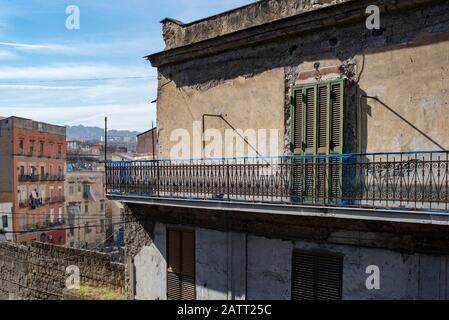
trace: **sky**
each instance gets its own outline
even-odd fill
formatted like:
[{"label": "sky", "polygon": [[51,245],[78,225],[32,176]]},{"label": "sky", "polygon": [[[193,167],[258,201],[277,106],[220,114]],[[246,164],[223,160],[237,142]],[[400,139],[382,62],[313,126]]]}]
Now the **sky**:
[{"label": "sky", "polygon": [[[149,54],[161,51],[164,47],[160,21],[166,17],[188,22],[247,4],[250,0],[70,0],[0,0],[0,116],[17,116],[59,125],[79,125],[103,127],[105,115],[111,129],[144,131],[151,128],[152,121],[156,122],[156,104],[150,104],[157,96],[157,73],[143,57]],[[66,20],[73,22],[71,12],[66,13],[67,6],[79,7],[79,29],[67,29]]]}]

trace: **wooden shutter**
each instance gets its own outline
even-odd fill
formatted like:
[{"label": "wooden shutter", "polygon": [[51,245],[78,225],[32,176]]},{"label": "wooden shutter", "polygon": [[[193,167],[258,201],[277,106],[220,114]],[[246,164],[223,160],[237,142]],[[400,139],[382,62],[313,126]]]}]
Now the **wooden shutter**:
[{"label": "wooden shutter", "polygon": [[317,118],[317,154],[328,154],[329,144],[329,119],[330,119],[328,110],[329,104],[329,85],[326,84],[318,86],[318,94],[317,98],[318,102],[318,106],[317,111],[318,111]]},{"label": "wooden shutter", "polygon": [[[344,97],[344,80],[302,86],[293,90],[292,109],[292,148],[295,155],[334,155],[343,153]],[[313,159],[295,160],[292,180],[293,184],[293,195],[306,202],[318,202],[325,203],[337,201],[341,194],[340,189],[342,184],[341,169],[341,160]],[[302,161],[302,165],[297,164]]]},{"label": "wooden shutter", "polygon": [[175,230],[168,230],[167,239],[167,254],[168,258],[167,283],[167,298],[170,300],[195,300],[196,296],[195,273],[195,237],[193,231]]},{"label": "wooden shutter", "polygon": [[298,154],[302,154],[303,150],[303,112],[304,114],[303,107],[303,92],[302,87],[298,89],[294,90],[294,95],[292,103],[293,108],[292,109],[292,129],[293,153]]},{"label": "wooden shutter", "polygon": [[304,130],[304,150],[305,154],[312,155],[316,155],[316,90],[315,85],[311,87],[307,87],[303,90],[305,91],[303,99],[304,99],[304,118],[303,122]]},{"label": "wooden shutter", "polygon": [[330,109],[331,115],[330,152],[332,154],[343,154],[343,144],[344,132],[343,134],[344,114],[343,105],[344,99],[344,88],[343,81],[339,81],[341,82],[331,84],[330,92],[331,102]]},{"label": "wooden shutter", "polygon": [[292,300],[342,300],[342,283],[343,261],[342,257],[334,256],[327,256],[295,251],[293,252],[292,273]]},{"label": "wooden shutter", "polygon": [[321,154],[325,155],[332,154],[343,154],[344,124],[344,80],[339,80],[333,82],[311,85],[302,86],[293,90],[292,109],[292,142],[294,154],[299,155],[303,154],[312,155]]}]

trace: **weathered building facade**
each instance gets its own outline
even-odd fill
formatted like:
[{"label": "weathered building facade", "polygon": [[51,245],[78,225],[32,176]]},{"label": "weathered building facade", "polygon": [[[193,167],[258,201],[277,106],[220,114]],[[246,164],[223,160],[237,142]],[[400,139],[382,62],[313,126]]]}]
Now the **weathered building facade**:
[{"label": "weathered building facade", "polygon": [[154,128],[142,133],[137,136],[137,149],[135,157],[136,160],[152,160],[156,159],[157,155],[157,128]]},{"label": "weathered building facade", "polygon": [[95,248],[99,249],[103,247],[106,240],[106,230],[107,226],[106,207],[104,193],[104,173],[93,171],[77,171],[67,173],[66,183],[67,197],[68,226],[67,235],[67,244],[72,247],[90,249]]},{"label": "weathered building facade", "polygon": [[17,117],[0,119],[0,201],[13,202],[12,215],[12,229],[11,233],[15,242],[29,245],[33,241],[49,242],[55,244],[65,244],[65,205],[64,190],[66,147],[66,131],[65,127],[53,125]]},{"label": "weathered building facade", "polygon": [[[448,232],[449,132],[446,125],[449,114],[449,54],[449,3],[445,1],[316,1],[266,0],[186,25],[171,19],[162,21],[166,50],[147,57],[159,72],[158,105],[158,159],[172,159],[152,162],[110,163],[108,170],[109,198],[126,202],[128,210],[126,237],[128,261],[127,276],[129,297],[140,299],[449,299]],[[366,8],[376,4],[380,9],[380,29],[368,30]],[[366,282],[372,273],[379,275],[380,286]],[[236,154],[234,145],[239,138],[246,148]],[[208,148],[218,136],[221,150]],[[229,140],[225,139],[227,130],[238,134]],[[179,145],[188,149],[187,153],[179,152]],[[257,139],[249,139],[252,131],[257,133]]]}]

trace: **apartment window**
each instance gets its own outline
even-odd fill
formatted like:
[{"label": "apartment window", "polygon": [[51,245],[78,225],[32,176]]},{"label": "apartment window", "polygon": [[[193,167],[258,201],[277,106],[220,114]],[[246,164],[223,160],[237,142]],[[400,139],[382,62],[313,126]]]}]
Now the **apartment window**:
[{"label": "apartment window", "polygon": [[63,222],[62,209],[62,207],[59,207],[58,210],[58,222],[61,223]]},{"label": "apartment window", "polygon": [[40,141],[40,154],[41,156],[44,155],[45,146],[45,142],[44,141]]},{"label": "apartment window", "polygon": [[53,165],[50,165],[50,176],[54,176],[54,170]]},{"label": "apartment window", "polygon": [[196,300],[195,275],[195,235],[193,231],[177,230],[171,230],[169,229],[167,233],[167,254],[168,258],[167,281],[167,298],[170,300]]},{"label": "apartment window", "polygon": [[34,146],[35,142],[34,140],[30,140],[29,153],[31,155],[35,154],[34,153]]},{"label": "apartment window", "polygon": [[90,185],[86,183],[84,183],[83,186],[83,191],[86,195],[90,190]]},{"label": "apartment window", "polygon": [[82,190],[81,189],[81,185],[78,185],[78,192],[79,194]]},{"label": "apartment window", "polygon": [[19,141],[19,154],[23,154],[24,152],[24,141],[25,140],[21,139]]},{"label": "apartment window", "polygon": [[72,182],[69,186],[69,194],[72,195],[74,194],[74,189],[75,191],[74,185]]},{"label": "apartment window", "polygon": [[45,167],[43,166],[40,167],[40,172],[41,178],[44,178],[45,176]]},{"label": "apartment window", "polygon": [[47,214],[44,212],[42,212],[40,216],[40,223],[41,227],[47,227]]},{"label": "apartment window", "polygon": [[104,201],[101,201],[100,204],[100,211],[103,212],[104,210]]},{"label": "apartment window", "polygon": [[31,229],[35,229],[36,225],[36,221],[35,216],[33,213],[31,216]]},{"label": "apartment window", "polygon": [[54,216],[54,208],[51,208],[50,211],[50,223],[54,223],[54,219],[55,221]]},{"label": "apartment window", "polygon": [[293,102],[292,115],[294,120],[292,123],[292,150],[295,154],[302,155],[333,154],[340,154],[343,152],[344,96],[344,81],[336,81],[327,83],[306,85],[298,87],[293,90]]},{"label": "apartment window", "polygon": [[21,215],[20,218],[20,229],[23,231],[27,230],[26,229],[26,217],[23,215]]},{"label": "apartment window", "polygon": [[31,176],[33,177],[35,176],[37,172],[37,168],[35,166],[31,166],[30,168]]},{"label": "apartment window", "polygon": [[2,228],[4,229],[8,228],[8,216],[4,215],[2,217]]},{"label": "apartment window", "polygon": [[20,175],[23,176],[25,175],[25,166],[21,165],[19,171],[20,171]]},{"label": "apartment window", "polygon": [[50,143],[50,157],[52,157],[53,159],[54,155],[54,143]]},{"label": "apartment window", "polygon": [[62,145],[58,145],[58,158],[62,158]]},{"label": "apartment window", "polygon": [[85,204],[85,213],[88,213],[89,211],[89,205],[87,204]]},{"label": "apartment window", "polygon": [[294,251],[292,262],[292,300],[342,300],[342,288],[343,258],[340,256],[322,255],[311,253]]},{"label": "apartment window", "polygon": [[[343,153],[344,121],[344,80],[305,85],[293,88],[291,116],[292,116],[292,128],[291,147],[293,154],[310,156],[323,155],[337,155]],[[333,159],[310,158],[296,160],[297,164],[294,168],[293,191],[299,200],[311,201],[334,202],[340,197],[339,183],[341,182],[341,164],[339,160]]]}]

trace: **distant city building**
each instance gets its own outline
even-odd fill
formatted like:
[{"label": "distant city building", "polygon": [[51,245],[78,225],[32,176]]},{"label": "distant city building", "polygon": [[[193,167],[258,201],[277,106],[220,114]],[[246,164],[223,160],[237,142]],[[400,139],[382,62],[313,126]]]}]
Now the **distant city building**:
[{"label": "distant city building", "polygon": [[8,117],[0,120],[0,177],[0,202],[12,202],[12,223],[13,241],[24,244],[29,244],[33,241],[49,242],[56,244],[65,244],[65,232],[64,227],[65,219],[64,176],[66,153],[66,127],[53,125],[17,117]]},{"label": "distant city building", "polygon": [[71,139],[67,141],[67,162],[71,170],[72,171],[87,170],[91,170],[96,171],[97,164],[102,161],[101,154],[103,149],[103,145],[95,142],[84,141],[77,139]]},{"label": "distant city building", "polygon": [[66,182],[66,192],[68,219],[67,244],[72,247],[90,249],[103,247],[106,237],[106,212],[104,192],[104,173],[91,171],[68,172]]},{"label": "distant city building", "polygon": [[0,241],[2,241],[2,237],[1,237],[3,234],[3,240],[12,241],[13,239],[13,228],[12,211],[13,203],[11,202],[7,202],[3,203],[0,203]]},{"label": "distant city building", "polygon": [[137,152],[135,158],[137,160],[151,160],[157,158],[157,151],[158,153],[157,144],[157,127],[147,131],[137,136]]}]

